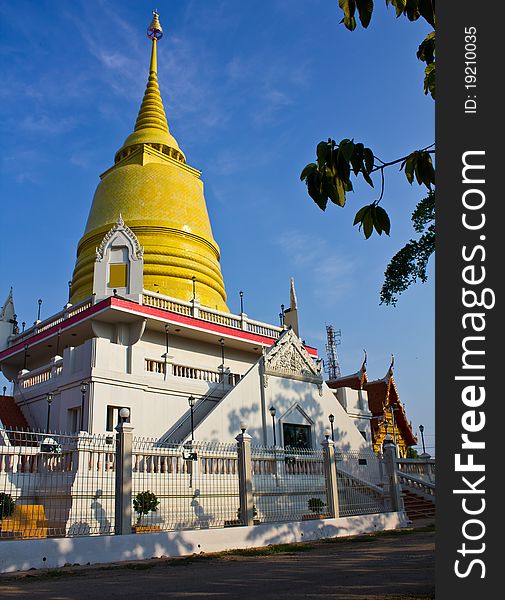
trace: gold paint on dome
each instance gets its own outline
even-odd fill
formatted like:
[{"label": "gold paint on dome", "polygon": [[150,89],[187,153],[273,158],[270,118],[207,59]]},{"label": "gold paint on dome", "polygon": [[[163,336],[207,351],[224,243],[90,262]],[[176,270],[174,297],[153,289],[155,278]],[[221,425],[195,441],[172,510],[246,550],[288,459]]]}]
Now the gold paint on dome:
[{"label": "gold paint on dome", "polygon": [[196,296],[202,305],[227,311],[225,290],[219,262],[220,250],[213,237],[199,171],[187,165],[185,157],[169,130],[157,80],[157,42],[163,33],[156,13],[147,34],[153,40],[148,82],[133,132],[116,154],[114,166],[101,175],[101,181],[96,190],[84,234],[79,243],[71,290],[71,303],[77,303],[92,294],[95,251],[120,214],[144,248],[144,289],[188,301],[193,299],[193,284],[192,277],[196,277]]}]

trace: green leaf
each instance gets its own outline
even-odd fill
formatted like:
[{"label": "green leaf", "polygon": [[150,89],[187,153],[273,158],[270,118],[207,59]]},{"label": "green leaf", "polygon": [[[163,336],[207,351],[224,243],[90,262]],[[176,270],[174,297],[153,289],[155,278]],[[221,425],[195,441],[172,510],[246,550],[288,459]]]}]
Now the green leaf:
[{"label": "green leaf", "polygon": [[366,212],[370,209],[370,205],[365,205],[367,206],[364,206],[356,213],[353,225],[355,225],[362,222],[363,219]]},{"label": "green leaf", "polygon": [[321,170],[324,165],[326,160],[326,158],[328,151],[328,146],[327,142],[320,142],[317,146],[316,150],[317,160],[318,165]]},{"label": "green leaf", "polygon": [[376,205],[375,203],[371,205],[371,212],[373,225],[379,235],[379,237],[382,233],[382,228],[379,221],[378,222],[376,211]]},{"label": "green leaf", "polygon": [[310,174],[317,170],[317,166],[315,163],[311,163],[307,165],[306,165],[302,171],[300,177],[302,181],[306,179]]},{"label": "green leaf", "polygon": [[424,62],[428,65],[434,62],[435,58],[435,31],[429,33],[423,41],[418,48],[416,55],[418,59]]},{"label": "green leaf", "polygon": [[415,161],[415,151],[405,159],[401,166],[401,169],[405,168],[405,174],[408,181],[412,185],[414,177]]},{"label": "green leaf", "polygon": [[354,16],[356,8],[356,0],[339,0],[339,5],[344,13],[344,17],[342,21],[348,30],[353,31],[356,27],[356,21]]},{"label": "green leaf", "polygon": [[348,163],[351,159],[354,151],[354,143],[350,140],[344,140],[339,144],[339,149],[342,154],[342,155]]},{"label": "green leaf", "polygon": [[414,21],[419,18],[420,14],[418,7],[418,0],[406,0],[406,5],[404,13],[410,21]]},{"label": "green leaf", "polygon": [[374,166],[374,156],[372,150],[369,148],[364,148],[363,152],[365,168],[368,174],[369,173],[371,172]]},{"label": "green leaf", "polygon": [[425,68],[424,89],[424,93],[426,94],[430,93],[433,99],[435,99],[435,71],[436,73],[435,63],[431,63]]},{"label": "green leaf", "polygon": [[339,178],[335,178],[335,186],[337,190],[338,194],[338,199],[337,204],[342,207],[345,205],[346,198],[345,195],[345,190],[342,182]]},{"label": "green leaf", "polygon": [[357,0],[357,7],[360,21],[363,27],[367,28],[371,20],[372,15],[374,6],[373,0]]},{"label": "green leaf", "polygon": [[362,222],[364,234],[366,239],[368,239],[371,235],[373,231],[373,222],[371,210],[371,206],[370,205],[369,210],[365,214]]},{"label": "green leaf", "polygon": [[354,174],[357,176],[363,164],[363,153],[364,147],[362,143],[356,143],[354,146],[354,150],[353,154],[350,159],[350,160]]},{"label": "green leaf", "polygon": [[374,187],[373,181],[370,176],[366,171],[362,171],[362,173],[363,177],[368,184],[372,187]]},{"label": "green leaf", "polygon": [[419,14],[435,29],[435,4],[434,0],[418,0],[418,6]]},{"label": "green leaf", "polygon": [[380,206],[376,206],[375,212],[376,214],[376,219],[380,226],[382,230],[389,236],[391,227],[390,220],[388,215],[386,211]]}]

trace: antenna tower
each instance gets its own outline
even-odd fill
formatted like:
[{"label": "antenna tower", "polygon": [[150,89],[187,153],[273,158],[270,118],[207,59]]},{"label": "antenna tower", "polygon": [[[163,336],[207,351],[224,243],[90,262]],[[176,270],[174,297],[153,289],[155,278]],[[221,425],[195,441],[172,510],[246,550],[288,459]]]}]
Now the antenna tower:
[{"label": "antenna tower", "polygon": [[326,351],[328,360],[327,369],[329,381],[330,380],[336,379],[341,377],[341,372],[337,350],[337,346],[341,344],[341,331],[340,329],[336,331],[332,325],[326,325],[327,338]]}]

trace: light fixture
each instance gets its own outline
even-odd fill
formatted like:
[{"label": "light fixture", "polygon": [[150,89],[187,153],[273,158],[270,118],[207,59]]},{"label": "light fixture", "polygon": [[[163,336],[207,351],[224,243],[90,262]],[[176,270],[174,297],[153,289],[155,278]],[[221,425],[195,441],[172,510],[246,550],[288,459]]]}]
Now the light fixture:
[{"label": "light fixture", "polygon": [[46,430],[47,434],[49,432],[50,422],[51,405],[53,400],[53,394],[49,392],[46,396],[47,404],[48,406],[47,411]]},{"label": "light fixture", "polygon": [[327,441],[328,439],[329,441],[330,434],[331,436],[331,431],[329,429],[325,429],[324,431],[324,435]]},{"label": "light fixture", "polygon": [[273,442],[274,448],[277,444],[276,443],[276,434],[275,419],[276,411],[275,407],[271,406],[269,410],[270,413],[272,417],[273,438]]},{"label": "light fixture", "polygon": [[85,397],[88,385],[88,382],[84,381],[82,381],[80,385],[81,397],[81,404],[80,425],[80,431],[83,431],[84,425],[84,415]]},{"label": "light fixture", "polygon": [[125,422],[130,416],[130,410],[126,407],[122,407],[119,412],[119,416],[121,420],[121,422]]},{"label": "light fixture", "polygon": [[333,441],[335,441],[334,438],[334,430],[333,423],[334,425],[335,416],[332,414],[331,413],[328,417],[331,427],[331,436]]},{"label": "light fixture", "polygon": [[191,428],[191,442],[195,441],[194,440],[194,408],[196,401],[196,400],[192,394],[188,399],[188,403],[190,408]]},{"label": "light fixture", "polygon": [[247,428],[247,424],[243,421],[240,422],[240,427],[242,434],[244,434]]}]

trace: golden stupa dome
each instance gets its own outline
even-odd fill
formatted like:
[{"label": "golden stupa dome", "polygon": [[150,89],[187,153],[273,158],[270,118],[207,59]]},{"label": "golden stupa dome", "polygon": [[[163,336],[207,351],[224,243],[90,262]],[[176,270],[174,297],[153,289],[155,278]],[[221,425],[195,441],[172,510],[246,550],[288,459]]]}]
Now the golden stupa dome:
[{"label": "golden stupa dome", "polygon": [[193,278],[196,278],[197,298],[202,305],[227,311],[225,290],[219,263],[219,248],[213,238],[199,171],[186,164],[186,159],[169,129],[158,85],[156,45],[163,34],[156,13],[147,34],[152,40],[152,48],[149,78],[134,130],[116,154],[114,165],[103,174],[94,196],[84,234],[79,243],[71,290],[71,302],[76,303],[92,294],[93,286],[93,273],[96,248],[121,215],[127,226],[134,232],[144,250],[144,289],[184,300],[193,299]]}]

